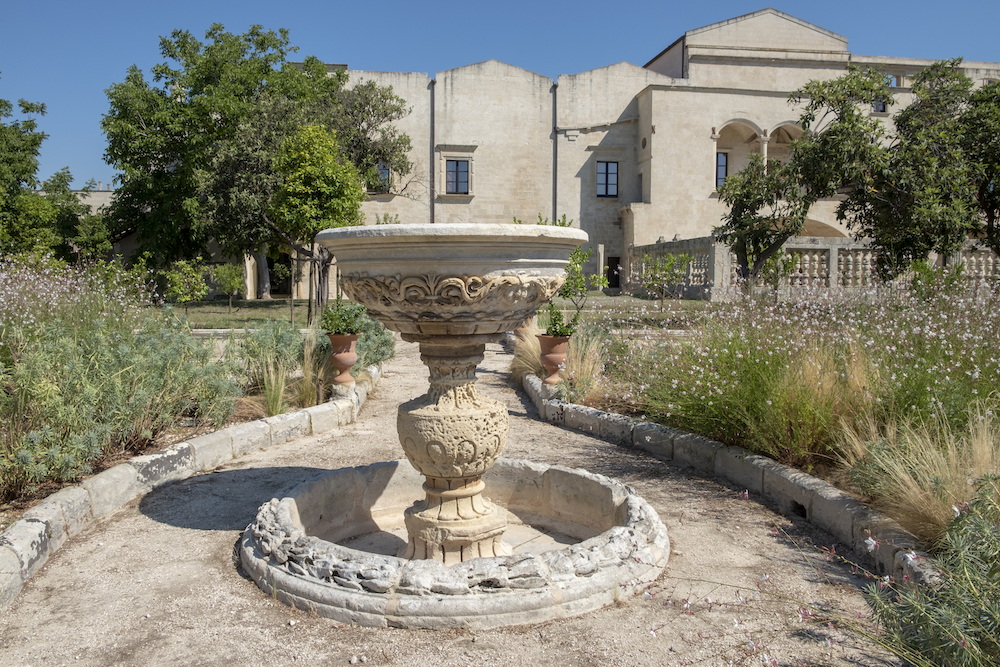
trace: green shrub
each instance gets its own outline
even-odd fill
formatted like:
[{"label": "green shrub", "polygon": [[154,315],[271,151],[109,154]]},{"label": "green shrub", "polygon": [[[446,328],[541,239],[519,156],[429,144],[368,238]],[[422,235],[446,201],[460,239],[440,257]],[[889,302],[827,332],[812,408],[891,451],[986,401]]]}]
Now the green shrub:
[{"label": "green shrub", "polygon": [[183,416],[220,426],[233,412],[240,389],[230,378],[232,369],[212,362],[211,349],[192,338],[187,330],[164,328],[160,321],[148,320],[138,332],[108,330],[96,322],[92,330],[66,334],[51,324],[40,338],[20,349],[16,363],[0,374],[0,414],[5,420],[0,435],[2,449],[0,481],[3,497],[14,497],[28,486],[51,480],[67,481],[90,472],[91,465],[102,457],[140,448]]},{"label": "green shrub", "polygon": [[320,322],[320,326],[324,332],[335,334],[361,334],[367,314],[366,308],[362,304],[343,303],[339,295],[334,303],[326,307]]},{"label": "green shrub", "polygon": [[392,332],[387,329],[382,323],[372,318],[366,314],[361,323],[361,333],[356,348],[358,356],[358,361],[352,369],[352,374],[356,375],[371,366],[381,364],[395,357],[395,340]]},{"label": "green shrub", "polygon": [[161,431],[186,416],[219,425],[232,413],[239,388],[231,379],[232,369],[225,365],[212,363],[211,350],[193,339],[187,330],[145,317],[151,298],[144,273],[101,263],[73,268],[46,257],[22,257],[0,261],[0,496],[8,499],[49,480],[68,481],[88,472],[103,457],[141,448]]},{"label": "green shrub", "polygon": [[884,582],[871,586],[866,592],[876,619],[884,629],[881,639],[913,663],[951,667],[984,667],[1000,664],[1000,516],[1000,477],[988,476],[978,482],[977,494],[967,507],[955,509],[960,513],[950,524],[939,547],[939,554],[930,565],[940,573],[940,582],[929,587],[905,582],[888,585]]}]

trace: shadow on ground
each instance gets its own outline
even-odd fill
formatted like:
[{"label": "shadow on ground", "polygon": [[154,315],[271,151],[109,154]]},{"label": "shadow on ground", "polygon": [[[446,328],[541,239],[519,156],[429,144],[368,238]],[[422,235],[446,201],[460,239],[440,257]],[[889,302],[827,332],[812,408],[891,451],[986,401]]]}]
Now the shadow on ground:
[{"label": "shadow on ground", "polygon": [[260,506],[272,498],[280,497],[300,483],[330,471],[311,467],[266,467],[220,471],[196,476],[161,488],[148,494],[139,504],[139,511],[154,521],[181,528],[197,530],[243,530],[254,518]]}]

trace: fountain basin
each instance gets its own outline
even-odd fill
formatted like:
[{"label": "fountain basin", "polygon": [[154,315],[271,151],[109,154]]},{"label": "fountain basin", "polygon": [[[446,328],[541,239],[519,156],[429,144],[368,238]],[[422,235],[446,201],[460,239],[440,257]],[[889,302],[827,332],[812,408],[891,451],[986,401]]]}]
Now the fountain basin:
[{"label": "fountain basin", "polygon": [[285,603],[342,622],[360,625],[420,628],[464,627],[477,629],[545,621],[585,613],[632,595],[660,575],[667,562],[670,547],[667,532],[654,510],[630,488],[611,479],[579,470],[502,458],[483,476],[491,501],[506,512],[509,524],[550,537],[548,550],[521,545],[512,555],[472,559],[448,567],[437,560],[408,560],[342,545],[361,541],[390,543],[399,530],[403,511],[421,491],[423,478],[406,460],[324,472],[292,489],[285,497],[266,502],[239,542],[242,565],[262,590]]},{"label": "fountain basin", "polygon": [[554,296],[563,282],[570,252],[589,238],[585,231],[569,227],[460,223],[356,226],[324,230],[315,239],[335,254],[343,291],[352,300],[365,304],[371,314],[390,329],[412,336],[497,335],[516,328]]}]

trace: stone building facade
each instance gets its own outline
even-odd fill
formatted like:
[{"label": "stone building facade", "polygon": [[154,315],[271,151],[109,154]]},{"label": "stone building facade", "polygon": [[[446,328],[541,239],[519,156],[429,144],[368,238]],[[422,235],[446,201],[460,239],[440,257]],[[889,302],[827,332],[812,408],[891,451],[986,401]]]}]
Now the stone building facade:
[{"label": "stone building facade", "polygon": [[[589,233],[594,252],[588,272],[607,265],[627,264],[628,247],[709,236],[725,212],[716,192],[718,180],[743,168],[754,151],[775,159],[788,155],[788,144],[802,133],[796,122],[800,111],[788,102],[788,94],[810,80],[840,77],[849,64],[879,67],[892,77],[897,104],[907,104],[911,77],[933,61],[859,56],[849,53],[847,38],[770,8],[689,31],[641,67],[624,62],[554,80],[492,59],[436,74],[349,71],[351,84],[369,80],[390,86],[412,109],[397,125],[412,139],[412,173],[393,176],[392,194],[371,193],[364,205],[368,225],[385,216],[403,223],[512,222],[515,217],[533,224],[539,214],[550,219],[565,215]],[[812,210],[804,233],[810,236],[845,237],[847,232],[835,217],[836,200],[819,202]],[[1000,63],[965,62],[964,71],[979,85],[1000,78]],[[871,113],[889,118],[895,109],[872,109]]]}]

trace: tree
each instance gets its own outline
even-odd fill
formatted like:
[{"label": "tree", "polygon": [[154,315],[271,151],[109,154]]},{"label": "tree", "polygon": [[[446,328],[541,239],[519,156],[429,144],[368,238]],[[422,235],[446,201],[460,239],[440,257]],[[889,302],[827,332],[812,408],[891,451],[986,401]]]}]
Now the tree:
[{"label": "tree", "polygon": [[232,313],[232,305],[233,297],[245,288],[243,267],[236,264],[221,264],[212,268],[211,273],[212,279],[220,292],[227,295],[229,299],[229,312]]},{"label": "tree", "polygon": [[185,316],[187,316],[189,302],[201,300],[207,293],[209,288],[205,281],[205,266],[199,261],[177,260],[163,274],[167,284],[166,297],[184,305],[185,309]]},{"label": "tree", "polygon": [[959,250],[970,234],[975,234],[979,227],[975,182],[976,169],[963,145],[963,115],[968,104],[973,82],[959,70],[960,59],[934,63],[914,76],[912,86],[914,101],[894,116],[895,131],[889,141],[871,152],[878,153],[870,168],[859,174],[838,210],[838,218],[843,219],[856,236],[869,238],[877,259],[877,267],[884,276],[894,275],[914,261],[925,258],[931,251],[947,256]]},{"label": "tree", "polygon": [[334,133],[322,126],[306,125],[283,141],[273,169],[282,178],[282,184],[275,194],[264,219],[274,233],[295,249],[299,256],[307,258],[313,263],[318,277],[314,313],[322,313],[328,298],[329,272],[332,256],[326,247],[315,244],[314,237],[325,228],[346,226],[359,223],[361,218],[360,204],[364,197],[364,190],[358,171],[341,153]]},{"label": "tree", "polygon": [[975,197],[981,217],[982,229],[978,235],[993,252],[1000,256],[1000,83],[994,82],[973,91],[962,119],[962,146],[973,165],[974,175]]},{"label": "tree", "polygon": [[407,113],[405,103],[388,89],[367,83],[345,91],[346,71],[331,70],[311,56],[296,66],[285,60],[296,48],[289,43],[287,31],[272,32],[255,25],[244,35],[233,35],[216,23],[207,31],[205,44],[180,30],[161,40],[161,53],[167,61],[153,68],[153,87],[136,67],[131,68],[125,81],[107,90],[112,105],[102,124],[109,141],[106,161],[125,172],[112,209],[118,232],[138,231],[140,246],[158,253],[161,262],[202,254],[209,239],[215,239],[227,253],[253,253],[258,257],[259,284],[268,285],[265,248],[279,239],[263,217],[280,183],[272,168],[282,141],[303,124],[323,125],[342,132],[347,159],[366,172],[381,164],[400,175],[409,172],[409,140],[389,125]]},{"label": "tree", "polygon": [[54,240],[51,229],[55,217],[52,209],[31,191],[37,184],[38,154],[46,135],[37,129],[37,119],[31,116],[45,115],[45,105],[21,100],[17,103],[21,113],[28,117],[21,120],[7,121],[14,116],[14,104],[0,98],[0,251],[5,253],[29,251],[41,247],[47,249]]},{"label": "tree", "polygon": [[161,263],[203,254],[213,231],[200,214],[196,174],[209,164],[214,146],[233,135],[261,95],[273,89],[282,89],[294,73],[283,65],[287,54],[295,50],[288,42],[287,31],[272,32],[253,25],[245,35],[233,35],[214,23],[206,33],[207,44],[197,41],[188,31],[174,31],[169,38],[160,38],[160,52],[167,61],[152,67],[153,85],[147,82],[139,69],[132,65],[124,81],[106,90],[112,107],[102,120],[102,128],[109,139],[105,160],[124,173],[110,211],[117,233],[137,232],[140,248],[150,250]]},{"label": "tree", "polygon": [[727,178],[719,191],[719,198],[730,209],[723,218],[723,224],[712,231],[718,240],[730,246],[737,259],[740,282],[747,291],[751,291],[768,260],[779,251],[787,240],[801,231],[813,199],[804,195],[800,189],[795,166],[774,160],[765,163],[762,155],[754,154],[745,170]]},{"label": "tree", "polygon": [[80,261],[104,258],[112,252],[112,244],[103,216],[92,214],[91,206],[82,202],[79,193],[90,193],[96,185],[92,179],[79,191],[71,190],[72,176],[68,168],[64,168],[42,183],[42,196],[54,206],[56,212],[54,224],[59,240],[55,251],[63,259]]},{"label": "tree", "polygon": [[[37,130],[37,119],[28,117],[22,120],[6,121],[13,116],[14,106],[9,101],[0,99],[0,212],[4,211],[16,197],[24,191],[37,185],[36,174],[38,167],[38,157],[41,145],[47,135]],[[27,116],[40,116],[45,114],[46,109],[44,104],[28,102],[22,99],[17,102],[21,113]]]},{"label": "tree", "polygon": [[810,209],[817,200],[834,195],[843,188],[863,182],[884,162],[882,143],[885,130],[879,119],[870,117],[868,111],[876,101],[892,102],[887,80],[881,72],[850,67],[844,76],[828,81],[812,81],[790,95],[789,103],[804,106],[798,121],[804,132],[802,138],[792,143],[790,162],[766,161],[759,155],[753,155],[747,169],[727,178],[719,192],[720,199],[730,208],[714,235],[732,248],[738,259],[738,274],[745,289],[751,290],[768,261],[789,238],[801,232]]},{"label": "tree", "polygon": [[680,298],[683,290],[684,284],[688,277],[688,270],[693,260],[692,256],[686,253],[668,253],[660,256],[644,255],[640,264],[639,281],[643,288],[648,292],[657,295],[659,302],[659,309],[662,313],[665,298],[669,296]]}]

